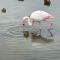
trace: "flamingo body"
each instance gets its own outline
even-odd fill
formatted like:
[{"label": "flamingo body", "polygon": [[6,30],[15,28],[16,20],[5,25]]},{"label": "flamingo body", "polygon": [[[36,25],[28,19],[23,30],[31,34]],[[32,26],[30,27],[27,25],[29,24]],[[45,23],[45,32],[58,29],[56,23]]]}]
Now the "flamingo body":
[{"label": "flamingo body", "polygon": [[44,11],[39,11],[41,10],[32,12],[31,16],[29,17],[32,19],[36,21],[39,21],[48,19],[52,19],[54,17],[52,15]]},{"label": "flamingo body", "polygon": [[23,17],[23,21],[29,24],[30,25],[34,24],[33,23],[32,21],[36,21],[34,22],[39,21],[44,21],[48,20],[48,21],[54,18],[51,14],[47,13],[48,12],[37,10],[39,11],[35,11],[31,13],[30,17],[27,16]]},{"label": "flamingo body", "polygon": [[[31,26],[33,23],[34,25],[33,21],[36,22],[38,21],[39,24],[42,20],[43,21],[49,20],[54,18],[52,15],[44,11],[42,11],[38,10],[40,11],[35,11],[31,13],[30,17],[26,16],[23,18],[23,23],[25,26],[25,23],[29,23],[27,24]],[[53,36],[51,32],[50,31],[50,30],[52,27],[54,25],[49,22],[48,28],[50,29],[48,31],[50,32],[51,36]],[[41,28],[40,30],[40,36],[41,34]]]}]

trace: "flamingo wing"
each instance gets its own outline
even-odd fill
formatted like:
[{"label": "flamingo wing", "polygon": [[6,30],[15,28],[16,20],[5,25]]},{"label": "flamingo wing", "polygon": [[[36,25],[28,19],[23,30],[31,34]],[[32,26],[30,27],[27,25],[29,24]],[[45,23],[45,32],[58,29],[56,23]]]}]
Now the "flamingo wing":
[{"label": "flamingo wing", "polygon": [[54,17],[52,15],[44,11],[35,11],[31,14],[30,18],[36,20],[40,20],[38,21],[42,20],[47,19],[52,19]]}]

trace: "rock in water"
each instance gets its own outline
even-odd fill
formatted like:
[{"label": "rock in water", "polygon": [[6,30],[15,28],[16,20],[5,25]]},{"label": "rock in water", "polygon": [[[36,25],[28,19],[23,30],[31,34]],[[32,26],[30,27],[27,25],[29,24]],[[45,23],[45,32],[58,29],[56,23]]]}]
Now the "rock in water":
[{"label": "rock in water", "polygon": [[44,0],[44,5],[49,6],[50,6],[51,2],[50,0]]},{"label": "rock in water", "polygon": [[6,13],[6,8],[3,8],[2,11],[4,13]]},{"label": "rock in water", "polygon": [[23,0],[17,0],[20,1],[25,1]]}]

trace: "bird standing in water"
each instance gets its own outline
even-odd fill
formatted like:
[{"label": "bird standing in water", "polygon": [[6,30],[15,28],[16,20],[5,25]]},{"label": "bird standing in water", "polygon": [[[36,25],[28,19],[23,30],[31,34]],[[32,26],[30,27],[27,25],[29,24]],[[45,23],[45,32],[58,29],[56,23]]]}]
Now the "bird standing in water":
[{"label": "bird standing in water", "polygon": [[[35,22],[38,22],[39,24],[43,21],[47,21],[46,22],[54,18],[52,15],[44,11],[42,11],[38,10],[40,11],[35,11],[31,13],[30,17],[27,16],[23,17],[23,25],[27,24],[26,23],[31,26],[33,26]],[[49,28],[48,31],[49,31],[51,36],[53,36],[53,35],[50,31],[50,30],[53,25],[53,23],[52,25],[49,21],[48,28]],[[41,34],[41,28],[40,30],[40,36]]]},{"label": "bird standing in water", "polygon": [[51,2],[50,0],[44,0],[44,5],[49,6],[50,6]]}]

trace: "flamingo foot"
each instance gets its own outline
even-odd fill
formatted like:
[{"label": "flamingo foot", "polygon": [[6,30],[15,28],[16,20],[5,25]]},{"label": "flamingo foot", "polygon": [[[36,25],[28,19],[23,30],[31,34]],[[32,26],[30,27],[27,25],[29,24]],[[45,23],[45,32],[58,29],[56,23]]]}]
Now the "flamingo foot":
[{"label": "flamingo foot", "polygon": [[37,33],[37,36],[42,37],[41,34],[41,30],[40,28],[40,33]]}]

